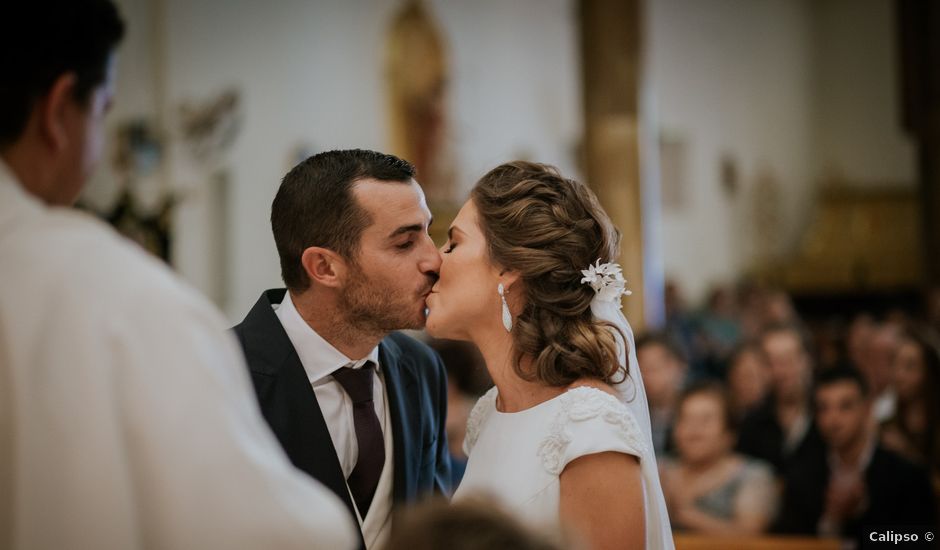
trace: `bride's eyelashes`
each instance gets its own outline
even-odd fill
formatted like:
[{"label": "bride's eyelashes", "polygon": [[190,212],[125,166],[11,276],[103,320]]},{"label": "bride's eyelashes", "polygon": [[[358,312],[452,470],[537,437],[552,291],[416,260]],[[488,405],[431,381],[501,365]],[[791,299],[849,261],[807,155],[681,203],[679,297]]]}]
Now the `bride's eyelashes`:
[{"label": "bride's eyelashes", "polygon": [[453,242],[447,242],[445,246],[443,253],[447,254],[451,252],[456,248],[457,244]]}]

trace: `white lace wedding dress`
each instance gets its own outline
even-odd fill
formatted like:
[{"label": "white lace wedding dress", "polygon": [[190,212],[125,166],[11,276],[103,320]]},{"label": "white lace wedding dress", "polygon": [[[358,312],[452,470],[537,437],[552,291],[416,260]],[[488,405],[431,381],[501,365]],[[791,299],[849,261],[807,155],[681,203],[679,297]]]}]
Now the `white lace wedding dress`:
[{"label": "white lace wedding dress", "polygon": [[559,476],[567,464],[582,456],[609,451],[624,453],[639,457],[644,481],[646,549],[673,549],[673,543],[656,464],[648,432],[644,432],[633,412],[617,397],[595,388],[578,387],[524,411],[513,413],[502,413],[496,409],[497,390],[495,386],[478,401],[470,416],[464,447],[469,459],[465,475],[454,497],[455,501],[473,494],[484,494],[494,497],[525,523],[535,527],[556,525],[559,517]]},{"label": "white lace wedding dress", "polygon": [[[589,387],[577,387],[526,410],[514,413],[502,413],[496,409],[498,390],[494,387],[478,401],[469,418],[464,447],[469,459],[465,474],[455,495],[455,501],[472,494],[483,493],[497,498],[512,513],[532,526],[556,525],[559,520],[560,489],[559,476],[568,464],[579,457],[609,451],[629,454],[639,458],[643,478],[646,545],[647,550],[673,550],[674,544],[652,443],[649,409],[642,377],[637,363],[633,332],[620,307],[621,296],[627,293],[620,265],[598,262],[581,273],[585,276],[580,282],[589,284],[597,293],[590,306],[594,318],[610,326],[618,343],[618,361],[624,380],[613,385],[617,396]],[[623,514],[635,514],[641,511],[623,510]]]}]

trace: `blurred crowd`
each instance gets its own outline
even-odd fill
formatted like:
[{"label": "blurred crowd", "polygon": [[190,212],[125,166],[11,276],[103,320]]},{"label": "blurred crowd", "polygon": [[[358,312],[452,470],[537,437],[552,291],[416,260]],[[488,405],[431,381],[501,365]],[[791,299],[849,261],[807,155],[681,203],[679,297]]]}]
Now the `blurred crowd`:
[{"label": "blurred crowd", "polygon": [[940,341],[938,337],[937,292],[930,292],[917,315],[894,308],[879,317],[869,312],[832,312],[828,318],[801,319],[789,296],[782,291],[751,286],[736,290],[714,289],[702,310],[686,309],[677,286],[670,284],[666,292],[667,320],[662,330],[641,335],[637,341],[638,360],[646,383],[660,468],[674,529],[713,534],[786,533],[860,540],[867,528],[877,526],[935,526],[938,521],[936,502],[940,496]]},{"label": "blurred crowd", "polygon": [[[648,397],[655,446],[674,530],[694,533],[756,535],[772,533],[859,539],[868,526],[937,526],[940,491],[940,291],[928,292],[920,311],[889,310],[883,313],[834,311],[828,318],[802,319],[786,292],[754,286],[713,290],[702,308],[687,308],[676,285],[669,284],[666,293],[666,322],[660,329],[637,335],[637,354]],[[450,373],[451,394],[448,423],[452,454],[458,464],[466,460],[461,447],[466,419],[476,399],[491,385],[473,347],[451,342],[436,342]],[[459,482],[460,468],[455,468],[455,483]]]}]

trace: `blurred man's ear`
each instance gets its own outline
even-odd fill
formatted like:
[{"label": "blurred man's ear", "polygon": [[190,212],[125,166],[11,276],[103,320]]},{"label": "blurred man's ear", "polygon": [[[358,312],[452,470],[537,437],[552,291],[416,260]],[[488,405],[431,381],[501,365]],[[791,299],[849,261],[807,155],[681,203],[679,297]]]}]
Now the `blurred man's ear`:
[{"label": "blurred man's ear", "polygon": [[312,284],[333,288],[340,288],[346,284],[351,271],[347,261],[338,254],[330,249],[319,247],[309,247],[302,253],[301,262]]},{"label": "blurred man's ear", "polygon": [[55,152],[61,152],[69,146],[68,123],[68,118],[72,111],[78,107],[75,98],[76,77],[74,73],[66,73],[56,78],[46,96],[37,103],[39,122],[39,132],[44,142]]}]

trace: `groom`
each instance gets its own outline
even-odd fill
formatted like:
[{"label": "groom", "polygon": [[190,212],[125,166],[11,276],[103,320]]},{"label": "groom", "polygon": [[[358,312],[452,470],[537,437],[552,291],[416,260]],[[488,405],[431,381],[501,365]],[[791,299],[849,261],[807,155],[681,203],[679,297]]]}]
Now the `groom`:
[{"label": "groom", "polygon": [[441,259],[427,231],[432,219],[411,164],[394,156],[363,150],[322,152],[300,163],[285,176],[272,205],[271,222],[286,289],[265,291],[235,332],[244,350],[263,414],[294,465],[326,485],[342,499],[361,527],[362,543],[367,549],[379,546],[389,533],[392,504],[410,500],[429,492],[449,494],[449,462],[445,432],[447,382],[441,360],[430,348],[394,330],[423,328],[425,321],[425,299],[436,279]]}]

